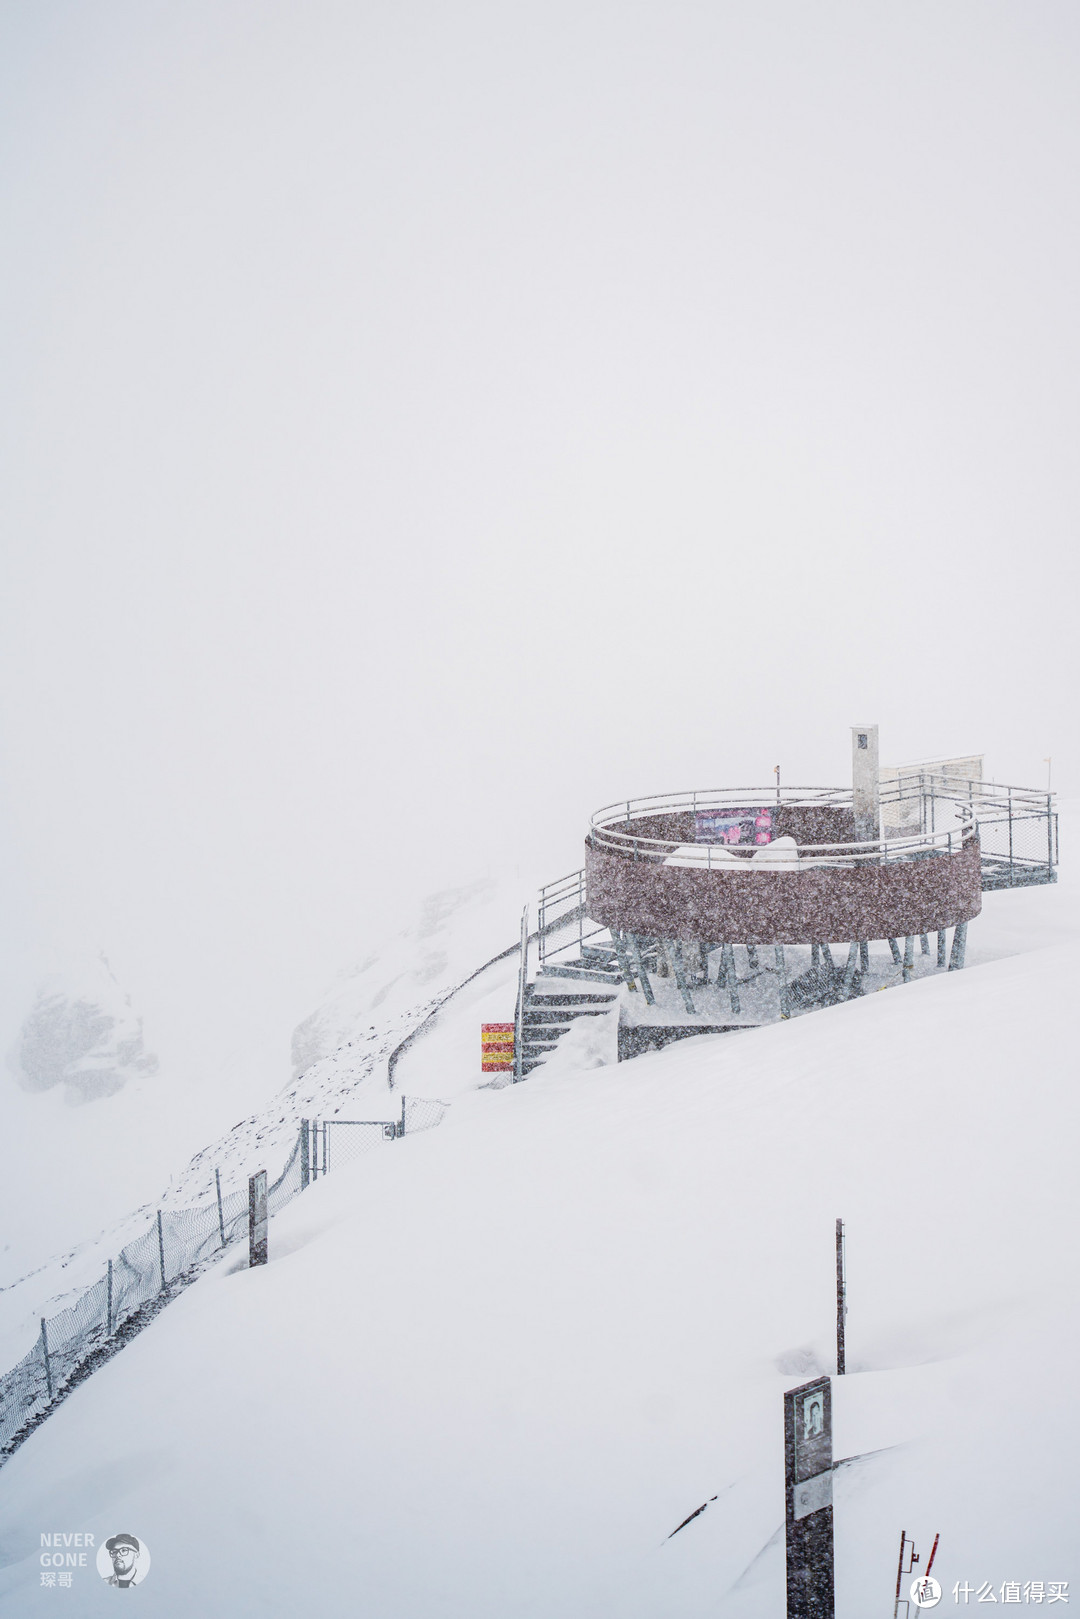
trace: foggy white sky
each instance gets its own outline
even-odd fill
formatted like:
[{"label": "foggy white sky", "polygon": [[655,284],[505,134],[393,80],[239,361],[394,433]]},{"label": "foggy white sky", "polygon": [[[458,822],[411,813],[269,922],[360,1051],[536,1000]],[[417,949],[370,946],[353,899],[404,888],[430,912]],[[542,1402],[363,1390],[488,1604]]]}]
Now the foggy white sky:
[{"label": "foggy white sky", "polygon": [[619,795],[765,780],[779,758],[787,781],[844,781],[850,723],[878,720],[885,762],[981,748],[999,779],[1045,781],[1076,792],[1075,725],[1080,14],[1070,3],[467,3],[28,1],[0,6],[0,124],[5,249],[2,659],[9,1014],[33,965],[62,949],[105,949],[160,1046],[198,1030],[207,1061],[233,1041],[284,1036],[334,971],[364,953],[394,907],[499,862],[557,875],[576,864],[588,812]]}]

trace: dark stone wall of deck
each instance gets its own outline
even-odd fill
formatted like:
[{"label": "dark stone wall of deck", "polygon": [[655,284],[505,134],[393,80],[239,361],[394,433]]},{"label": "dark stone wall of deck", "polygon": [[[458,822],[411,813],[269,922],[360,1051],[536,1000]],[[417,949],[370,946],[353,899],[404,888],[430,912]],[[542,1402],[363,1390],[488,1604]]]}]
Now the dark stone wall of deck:
[{"label": "dark stone wall of deck", "polygon": [[669,866],[586,844],[587,913],[596,922],[649,937],[760,944],[788,944],[879,939],[935,932],[973,919],[981,910],[981,862],[978,838],[972,835],[962,849],[879,865],[854,863],[850,868],[809,866],[804,870],[760,870],[748,873]]}]

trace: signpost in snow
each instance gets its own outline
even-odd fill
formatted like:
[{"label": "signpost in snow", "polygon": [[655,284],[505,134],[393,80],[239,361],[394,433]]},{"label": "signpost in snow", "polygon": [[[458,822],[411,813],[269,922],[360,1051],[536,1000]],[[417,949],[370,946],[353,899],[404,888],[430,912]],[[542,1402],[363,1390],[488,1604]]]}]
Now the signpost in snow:
[{"label": "signpost in snow", "polygon": [[834,1619],[834,1559],[832,1481],[831,1380],[826,1376],[784,1393],[785,1430],[787,1619]]},{"label": "signpost in snow", "polygon": [[249,1177],[249,1267],[266,1264],[268,1259],[267,1172],[263,1170]]},{"label": "signpost in snow", "polygon": [[481,1027],[481,1056],[483,1073],[509,1073],[512,1077],[515,1064],[515,1023],[483,1023]]}]

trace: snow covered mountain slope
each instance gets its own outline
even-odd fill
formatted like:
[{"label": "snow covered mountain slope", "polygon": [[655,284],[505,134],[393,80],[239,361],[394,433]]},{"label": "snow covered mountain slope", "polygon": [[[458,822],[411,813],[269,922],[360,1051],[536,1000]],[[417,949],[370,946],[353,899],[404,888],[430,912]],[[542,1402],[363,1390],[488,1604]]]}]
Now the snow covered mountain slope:
[{"label": "snow covered mountain slope", "polygon": [[[1075,1017],[1077,893],[1064,882],[1054,890],[987,896],[982,964],[734,1038],[706,1036],[615,1067],[539,1072],[522,1087],[460,1094],[443,1125],[330,1175],[272,1223],[270,1266],[251,1273],[231,1262],[199,1282],[61,1406],[0,1472],[0,1594],[20,1619],[66,1599],[38,1585],[41,1532],[133,1533],[148,1542],[154,1564],[137,1600],[150,1616],[371,1615],[384,1619],[474,1618],[703,1619],[707,1615],[768,1617],[783,1612],[782,1390],[832,1366],[834,1217],[849,1225],[849,1375],[836,1386],[836,1455],[860,1458],[836,1476],[838,1619],[889,1611],[900,1530],[941,1541],[935,1571],[950,1594],[954,1582],[1069,1581],[1080,1592],[1080,1556],[1073,1501],[1078,1430],[1074,1364],[1078,1332]],[[92,1570],[75,1572],[79,1616],[103,1611],[114,1598]],[[448,1074],[453,1056],[433,1032],[409,1060]],[[670,1531],[710,1497],[708,1509],[671,1541]],[[1030,947],[1006,956],[1010,926]]]},{"label": "snow covered mountain slope", "polygon": [[[227,1070],[212,1108],[200,1114],[200,1094],[183,1094],[174,1074],[149,1075],[133,1066],[125,1086],[74,1109],[56,1084],[48,1095],[12,1083],[0,1096],[0,1112],[8,1139],[21,1144],[2,1189],[3,1265],[0,1269],[0,1367],[11,1365],[25,1353],[38,1335],[40,1316],[53,1314],[102,1277],[108,1259],[147,1227],[157,1206],[181,1209],[213,1198],[215,1168],[227,1193],[260,1166],[276,1175],[292,1149],[301,1117],[393,1117],[401,1105],[387,1087],[388,1060],[394,1050],[457,985],[514,941],[523,896],[520,877],[484,880],[428,896],[413,924],[387,940],[356,970],[346,973],[294,1034],[293,1053],[312,1059],[278,1091],[268,1088],[258,1107],[222,1133],[222,1112],[231,1094]],[[113,1008],[100,967],[88,983],[68,976],[65,996],[54,990],[38,1004],[99,1007],[98,1022],[124,1007]],[[513,987],[517,958],[497,961],[483,981]],[[235,1093],[237,1112],[247,1096],[243,1077]],[[470,1089],[478,1078],[470,1068],[462,1082]],[[437,1088],[413,1093],[438,1096]]]}]

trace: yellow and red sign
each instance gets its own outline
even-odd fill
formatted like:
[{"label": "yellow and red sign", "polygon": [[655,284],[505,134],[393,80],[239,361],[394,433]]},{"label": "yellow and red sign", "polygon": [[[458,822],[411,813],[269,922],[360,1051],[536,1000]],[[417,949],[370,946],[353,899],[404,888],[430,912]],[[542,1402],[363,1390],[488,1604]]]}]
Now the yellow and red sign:
[{"label": "yellow and red sign", "polygon": [[513,1023],[488,1023],[481,1026],[482,1072],[487,1073],[507,1072],[514,1068],[515,1035]]}]

